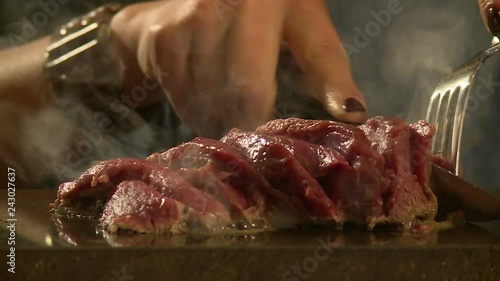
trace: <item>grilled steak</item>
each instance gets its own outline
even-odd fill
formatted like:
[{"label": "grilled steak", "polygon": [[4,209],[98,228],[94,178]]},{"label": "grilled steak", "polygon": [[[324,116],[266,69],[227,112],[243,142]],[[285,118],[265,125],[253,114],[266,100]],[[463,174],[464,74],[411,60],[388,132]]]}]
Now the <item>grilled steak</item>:
[{"label": "grilled steak", "polygon": [[330,121],[306,120],[294,118],[270,121],[252,133],[234,129],[220,140],[198,138],[164,152],[156,153],[145,159],[118,159],[105,161],[91,168],[74,181],[61,184],[54,207],[57,214],[82,214],[99,218],[104,229],[110,232],[125,230],[137,232],[172,232],[258,230],[279,229],[310,225],[340,225],[351,223],[366,225],[370,229],[379,224],[409,225],[416,220],[433,220],[436,212],[438,202],[429,187],[429,145],[435,129],[424,120],[410,125],[400,119],[376,117],[359,126]]},{"label": "grilled steak", "polygon": [[427,183],[427,174],[425,171],[429,165],[430,159],[428,151],[433,129],[426,124],[420,123],[414,124],[410,126],[400,119],[390,119],[378,117],[370,120],[365,124],[360,127],[366,134],[371,142],[374,149],[384,157],[385,163],[385,177],[390,180],[388,188],[383,194],[386,219],[392,222],[401,222],[413,217],[419,217],[425,219],[434,217],[437,211],[436,206],[438,202]]}]

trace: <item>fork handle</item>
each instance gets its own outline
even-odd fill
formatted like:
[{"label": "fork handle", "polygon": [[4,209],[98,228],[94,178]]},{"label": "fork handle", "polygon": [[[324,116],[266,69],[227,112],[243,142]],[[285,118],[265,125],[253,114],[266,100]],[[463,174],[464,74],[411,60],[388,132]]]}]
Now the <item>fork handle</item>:
[{"label": "fork handle", "polygon": [[488,10],[487,19],[487,23],[490,33],[496,37],[499,37],[500,33],[500,11],[498,8],[494,7],[490,7]]}]

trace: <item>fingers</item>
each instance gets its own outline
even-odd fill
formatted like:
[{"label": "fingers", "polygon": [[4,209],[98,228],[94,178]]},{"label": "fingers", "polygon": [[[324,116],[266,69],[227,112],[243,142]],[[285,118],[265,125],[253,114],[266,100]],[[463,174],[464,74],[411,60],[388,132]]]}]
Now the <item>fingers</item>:
[{"label": "fingers", "polygon": [[218,138],[238,124],[230,116],[230,112],[225,106],[227,105],[225,88],[227,83],[226,67],[227,35],[231,27],[231,15],[225,14],[225,19],[221,18],[214,1],[194,1],[187,14],[184,8],[185,13],[181,24],[176,25],[177,30],[184,28],[187,33],[191,34],[189,45],[184,47],[185,51],[174,55],[186,58],[185,70],[183,74],[184,79],[181,85],[184,91],[177,90],[168,94],[172,96],[181,95],[183,99],[172,97],[176,109],[181,118],[199,135],[214,138]]},{"label": "fingers", "polygon": [[[200,15],[192,19],[190,24],[192,29],[193,37],[191,44],[191,53],[190,68],[194,85],[195,85],[197,98],[206,103],[210,103],[207,99],[214,95],[219,95],[225,86],[227,81],[226,72],[226,61],[225,57],[227,50],[226,45],[227,41],[226,39],[229,29],[229,25],[217,14],[213,5],[206,5],[201,8]],[[231,15],[227,14],[225,20],[230,20]]]},{"label": "fingers", "polygon": [[124,44],[128,46],[134,57],[138,67],[143,74],[156,80],[166,90],[168,98],[174,108],[180,116],[187,116],[190,95],[186,94],[192,90],[185,85],[192,85],[188,79],[188,60],[192,34],[190,30],[184,25],[180,25],[176,22],[179,12],[179,1],[155,1],[128,6],[118,14],[112,23],[113,30],[117,33],[122,35]]},{"label": "fingers", "polygon": [[[124,95],[128,95],[127,99],[138,90],[136,86],[154,82],[146,78],[144,73],[139,66],[137,58],[137,50],[141,35],[144,28],[144,22],[151,9],[155,9],[161,3],[157,2],[148,2],[130,5],[124,8],[114,16],[111,22],[111,28],[113,32],[114,43],[117,50],[122,56],[125,68],[123,86]],[[145,105],[158,101],[161,97],[162,92],[155,89],[160,87],[153,86],[147,89],[149,91],[146,99],[139,103]]]},{"label": "fingers", "polygon": [[137,52],[137,59],[140,67],[145,74],[157,80],[167,92],[167,96],[175,109],[180,115],[183,115],[189,102],[190,95],[186,94],[192,90],[192,84],[189,79],[189,60],[188,62],[192,33],[188,29],[183,26],[177,26],[175,22],[175,17],[168,19],[163,19],[161,14],[172,14],[172,11],[176,8],[174,0],[161,6],[157,11],[156,16],[145,22],[142,31]]},{"label": "fingers", "polygon": [[[167,91],[167,95],[178,115],[200,135],[213,137],[217,137],[234,127],[245,129],[253,129],[268,119],[274,104],[275,88],[274,83],[282,18],[276,14],[283,14],[282,4],[268,4],[260,0],[242,0],[229,12],[225,12],[222,17],[217,11],[216,1],[204,0],[190,1],[172,0],[155,2],[149,6],[145,5],[129,9],[128,18],[142,22],[142,27],[130,29],[137,30],[137,42],[134,47],[134,40],[128,44],[137,49],[137,61],[142,72],[158,80]],[[261,9],[264,5],[270,9]],[[285,1],[275,1],[281,3]]]},{"label": "fingers", "polygon": [[275,102],[276,92],[275,76],[280,46],[283,33],[291,52],[314,87],[317,100],[321,101],[336,118],[350,122],[362,122],[366,115],[364,99],[352,80],[349,63],[337,34],[331,23],[324,3],[319,0],[277,0],[273,1],[259,0],[240,0],[221,16],[214,4],[219,0],[171,0],[151,2],[130,6],[120,12],[112,24],[123,36],[122,40],[129,50],[136,54],[138,68],[145,74],[158,80],[167,92],[167,96],[180,117],[200,135],[216,137],[234,127],[251,130],[268,120],[271,116]]},{"label": "fingers", "polygon": [[126,46],[129,51],[133,51],[135,56],[135,51],[137,50],[138,40],[137,40],[140,35],[144,25],[144,20],[146,19],[146,15],[149,15],[149,10],[159,7],[161,3],[157,1],[151,1],[153,2],[148,2],[133,4],[125,7],[116,14],[113,18],[111,22],[111,27],[114,32],[114,35],[118,37],[122,43]]},{"label": "fingers", "polygon": [[284,38],[291,52],[312,85],[317,99],[323,103],[335,118],[348,122],[361,123],[366,117],[366,103],[363,96],[359,91],[352,78],[349,62],[341,41],[329,18],[328,11],[323,1],[317,0],[295,1],[290,7],[285,20],[284,31]]},{"label": "fingers", "polygon": [[[500,15],[498,11],[500,11],[500,0],[478,0],[479,7],[481,16],[483,19],[483,21],[490,32],[491,33],[496,36],[499,35],[500,31]],[[490,8],[493,8],[497,10],[492,12],[494,13],[490,15]]]},{"label": "fingers", "polygon": [[[267,3],[263,0],[240,0],[227,11],[221,16],[217,11],[216,1],[204,0],[194,1],[173,0],[154,2],[129,8],[126,14],[129,21],[141,23],[131,28],[125,41],[136,51],[138,64],[142,72],[160,81],[178,115],[200,135],[216,137],[234,127],[245,129],[254,129],[270,117],[274,104],[275,90],[275,75],[284,9],[282,0]],[[137,33],[136,37],[129,41],[131,32]]]},{"label": "fingers", "polygon": [[228,64],[229,94],[230,102],[235,105],[233,112],[239,116],[234,116],[242,129],[252,130],[269,119],[273,110],[276,93],[276,86],[275,77],[281,38],[280,38],[285,10],[286,1],[244,0],[235,12],[235,20],[234,27],[231,32],[227,60]]},{"label": "fingers", "polygon": [[478,0],[478,3],[481,10],[482,12],[483,10],[485,11],[491,7],[500,8],[500,0]]}]

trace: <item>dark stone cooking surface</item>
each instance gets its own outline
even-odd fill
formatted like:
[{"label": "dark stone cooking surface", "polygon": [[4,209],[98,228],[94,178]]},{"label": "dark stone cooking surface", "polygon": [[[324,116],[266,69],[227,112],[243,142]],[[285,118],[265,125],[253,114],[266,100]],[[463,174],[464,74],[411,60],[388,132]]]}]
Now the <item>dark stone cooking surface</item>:
[{"label": "dark stone cooking surface", "polygon": [[[16,196],[16,274],[7,273],[5,265],[6,255],[2,253],[1,280],[152,280],[383,280],[500,280],[500,221],[479,226],[473,225],[425,235],[399,231],[394,229],[379,229],[371,233],[360,229],[313,229],[272,233],[262,233],[233,236],[183,236],[127,235],[104,237],[96,228],[96,222],[87,220],[53,220],[48,212],[50,203],[55,199],[56,190],[18,190]],[[8,247],[7,213],[5,208],[0,216],[3,226],[0,230],[0,248],[5,254]],[[0,201],[6,206],[6,191],[0,193]]]}]

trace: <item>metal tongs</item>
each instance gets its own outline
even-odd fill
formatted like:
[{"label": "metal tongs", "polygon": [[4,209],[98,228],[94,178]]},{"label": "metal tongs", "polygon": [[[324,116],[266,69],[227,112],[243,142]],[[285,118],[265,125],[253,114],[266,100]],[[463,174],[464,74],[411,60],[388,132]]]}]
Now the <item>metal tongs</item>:
[{"label": "metal tongs", "polygon": [[500,11],[492,7],[488,11],[488,27],[494,36],[490,47],[482,51],[467,62],[455,70],[438,85],[431,97],[426,118],[430,122],[436,126],[437,133],[433,141],[431,151],[432,155],[439,155],[451,164],[451,172],[433,164],[432,175],[434,180],[433,189],[440,202],[440,211],[446,212],[458,209],[463,210],[466,219],[470,221],[486,221],[500,219],[500,198],[482,189],[477,187],[458,177],[460,173],[460,149],[465,112],[470,92],[474,83],[477,72],[487,59],[500,52],[500,46],[498,37],[500,33]]}]

